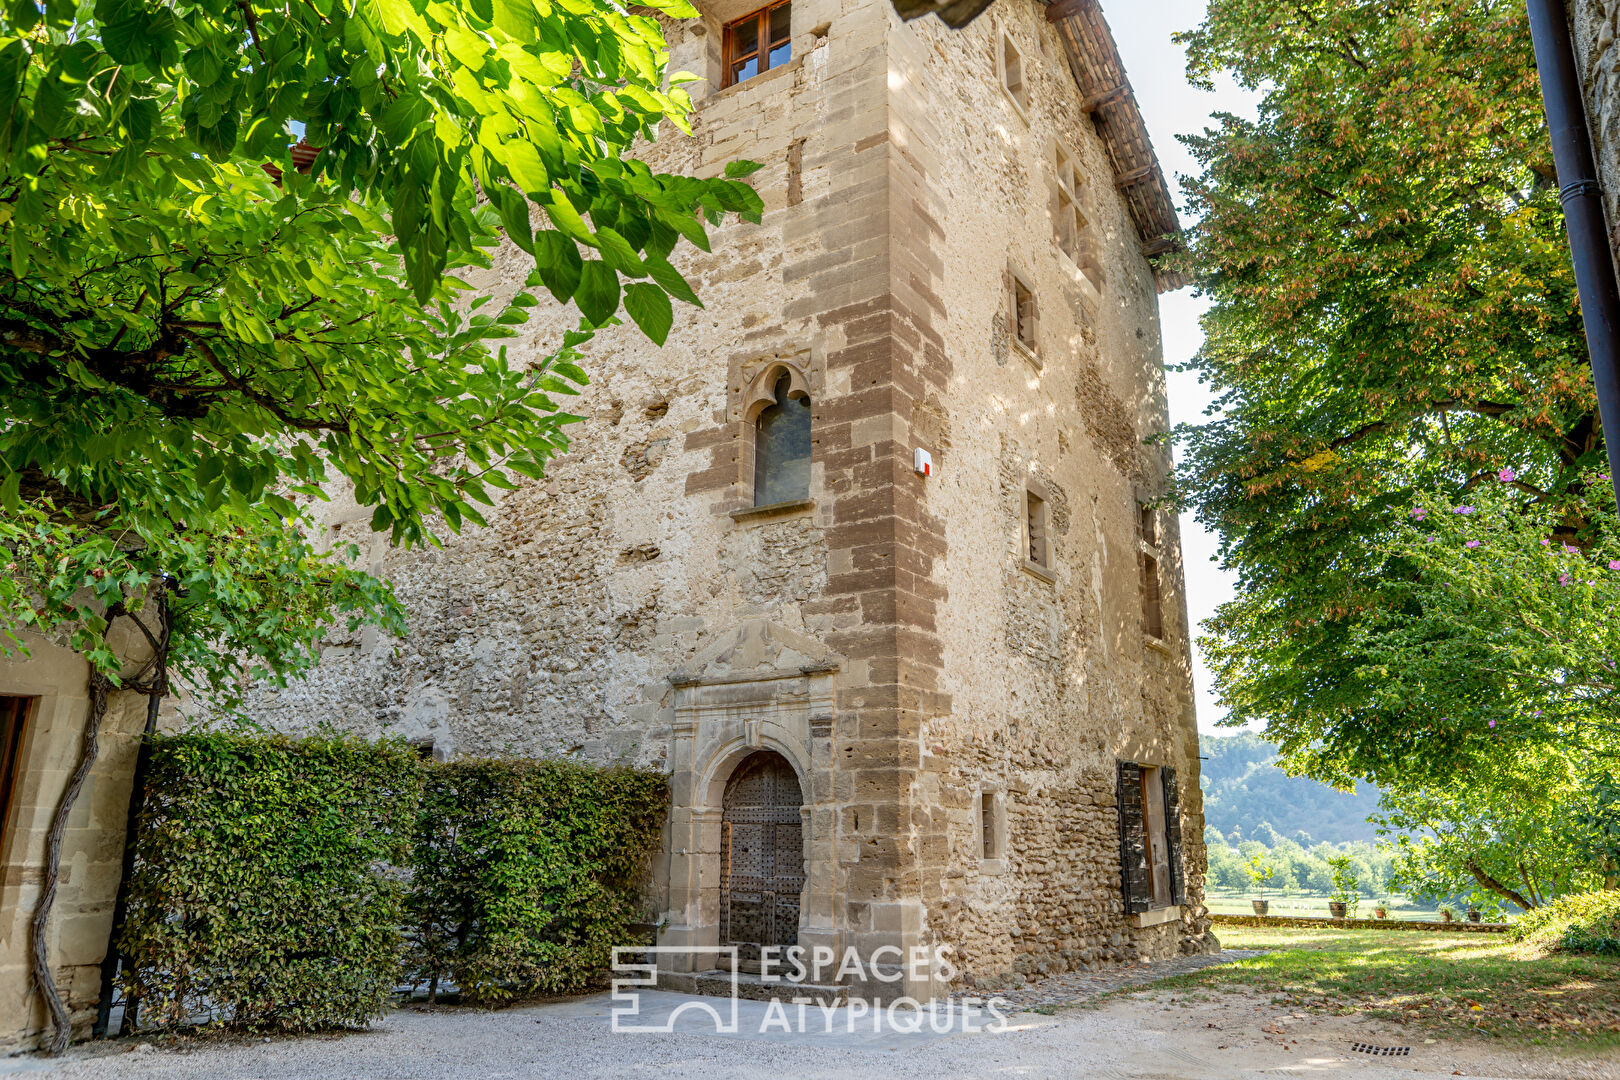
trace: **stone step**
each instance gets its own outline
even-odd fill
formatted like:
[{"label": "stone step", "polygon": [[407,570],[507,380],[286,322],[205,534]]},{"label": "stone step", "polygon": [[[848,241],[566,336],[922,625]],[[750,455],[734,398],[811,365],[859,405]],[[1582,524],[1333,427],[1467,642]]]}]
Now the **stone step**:
[{"label": "stone step", "polygon": [[736,997],[747,1000],[792,1002],[796,998],[806,999],[809,1003],[824,1007],[841,1006],[848,1003],[848,990],[845,986],[791,982],[785,978],[774,978],[768,981],[757,974],[739,972],[734,976],[729,970],[714,969],[709,971],[690,973],[659,971],[657,988],[677,992],[729,998],[735,990]]}]

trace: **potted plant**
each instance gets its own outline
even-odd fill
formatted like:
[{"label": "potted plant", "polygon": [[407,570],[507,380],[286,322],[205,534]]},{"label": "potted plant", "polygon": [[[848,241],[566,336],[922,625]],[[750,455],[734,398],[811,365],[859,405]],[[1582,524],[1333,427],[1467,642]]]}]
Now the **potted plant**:
[{"label": "potted plant", "polygon": [[1359,880],[1353,871],[1352,859],[1347,854],[1326,859],[1330,870],[1333,889],[1329,903],[1330,913],[1335,919],[1353,918],[1360,899]]},{"label": "potted plant", "polygon": [[1456,915],[1456,911],[1450,904],[1440,906],[1439,913],[1443,923],[1450,923],[1454,921]]},{"label": "potted plant", "polygon": [[1376,919],[1385,920],[1388,918],[1388,912],[1386,906],[1380,902],[1375,908],[1374,914]]},{"label": "potted plant", "polygon": [[1476,906],[1470,904],[1466,912],[1467,918],[1469,922],[1478,924],[1482,922],[1482,911]]},{"label": "potted plant", "polygon": [[1257,854],[1244,864],[1244,869],[1251,882],[1262,894],[1262,898],[1252,900],[1253,909],[1256,915],[1263,916],[1267,915],[1269,910],[1269,901],[1263,897],[1263,892],[1275,873],[1275,867],[1267,855]]}]

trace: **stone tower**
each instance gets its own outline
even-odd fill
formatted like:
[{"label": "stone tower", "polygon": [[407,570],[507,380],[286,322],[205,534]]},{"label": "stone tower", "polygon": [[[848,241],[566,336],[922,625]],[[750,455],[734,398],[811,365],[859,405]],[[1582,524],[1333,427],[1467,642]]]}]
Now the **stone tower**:
[{"label": "stone tower", "polygon": [[[514,752],[631,761],[670,772],[674,805],[647,902],[664,944],[693,948],[673,969],[703,970],[720,944],[893,948],[949,945],[961,980],[981,987],[1130,956],[1160,956],[1205,948],[1203,827],[1180,550],[1175,515],[1154,508],[1170,462],[1149,438],[1167,427],[1157,295],[1151,256],[1168,248],[1176,217],[1108,30],[1093,0],[1000,0],[965,29],[898,20],[887,0],[714,0],[700,19],[668,25],[674,67],[699,73],[694,140],[672,133],[645,151],[655,169],[712,175],[737,158],[762,162],[763,225],[727,225],[680,264],[707,307],[683,310],[664,349],[621,327],[588,345],[589,387],[569,453],[440,551],[394,552],[371,537],[374,560],[411,608],[412,633],[398,642],[367,633],[332,645],[307,681],[252,701],[258,718],[288,729],[318,721],[417,739],[440,755]],[[540,310],[515,349],[549,352],[576,313]],[[364,515],[336,501],[326,513],[338,540],[368,542]],[[526,267],[515,253],[477,285],[514,291]],[[907,973],[903,991],[922,998],[944,989],[936,977]]]}]

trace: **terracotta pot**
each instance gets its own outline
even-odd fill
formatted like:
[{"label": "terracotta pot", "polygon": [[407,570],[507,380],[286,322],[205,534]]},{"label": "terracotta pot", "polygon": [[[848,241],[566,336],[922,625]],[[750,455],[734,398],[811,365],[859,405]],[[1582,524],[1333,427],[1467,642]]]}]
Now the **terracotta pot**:
[{"label": "terracotta pot", "polygon": [[1265,900],[1252,900],[1251,902],[1256,915],[1264,916],[1268,914],[1269,908],[1269,901]]},{"label": "terracotta pot", "polygon": [[1440,914],[1443,922],[1448,924],[1454,921],[1454,913],[1447,911],[1442,911]]},{"label": "terracotta pot", "polygon": [[1347,903],[1344,902],[1330,901],[1329,904],[1330,913],[1333,918],[1343,919],[1347,917]]},{"label": "terracotta pot", "polygon": [[1381,907],[1374,910],[1376,919],[1384,920],[1388,918],[1388,911]]}]

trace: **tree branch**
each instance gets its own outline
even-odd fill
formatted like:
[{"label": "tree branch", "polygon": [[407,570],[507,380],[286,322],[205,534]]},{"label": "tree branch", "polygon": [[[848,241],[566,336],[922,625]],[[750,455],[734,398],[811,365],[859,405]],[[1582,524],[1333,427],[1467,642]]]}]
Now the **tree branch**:
[{"label": "tree branch", "polygon": [[1528,911],[1534,909],[1537,905],[1518,892],[1503,884],[1485,871],[1478,861],[1471,857],[1464,860],[1465,867],[1482,887],[1509,900],[1524,910]]}]

